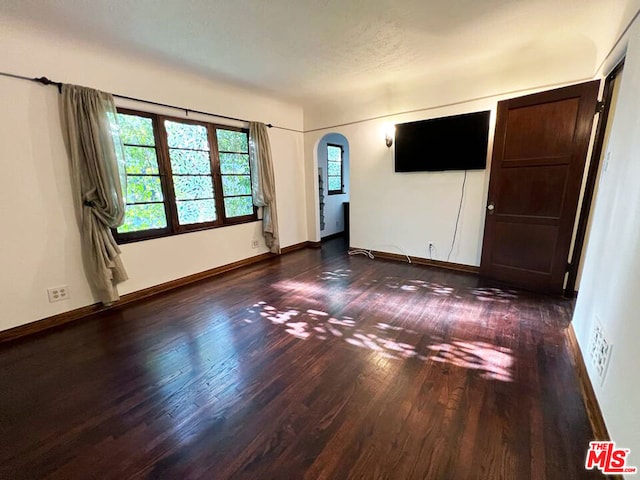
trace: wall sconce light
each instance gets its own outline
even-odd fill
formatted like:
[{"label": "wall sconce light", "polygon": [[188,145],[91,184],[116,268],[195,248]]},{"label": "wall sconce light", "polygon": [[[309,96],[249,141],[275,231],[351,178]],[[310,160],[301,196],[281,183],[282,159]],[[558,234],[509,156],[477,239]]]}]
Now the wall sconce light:
[{"label": "wall sconce light", "polygon": [[385,142],[387,147],[390,148],[393,144],[395,133],[395,125],[390,123],[386,123],[384,126]]}]

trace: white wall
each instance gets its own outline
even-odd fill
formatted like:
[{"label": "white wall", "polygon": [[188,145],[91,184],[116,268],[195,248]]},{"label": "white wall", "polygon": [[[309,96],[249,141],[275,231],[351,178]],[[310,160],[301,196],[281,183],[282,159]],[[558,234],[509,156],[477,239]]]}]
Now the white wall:
[{"label": "white wall", "polygon": [[[81,266],[78,231],[72,207],[67,157],[61,135],[56,88],[0,76],[0,213],[3,218],[0,254],[1,330],[9,328],[94,303]],[[45,75],[55,80],[84,85],[119,94],[270,123],[302,130],[302,109],[296,106],[159,64],[120,55],[93,45],[81,43],[24,25],[0,19],[0,70],[33,77]],[[260,233],[261,223],[257,222],[123,245],[123,259],[131,279],[120,286],[120,293],[124,294],[256,255],[267,251]],[[272,128],[269,132],[274,159],[282,247],[307,241],[307,227],[302,134]],[[69,285],[71,298],[65,302],[48,303],[46,287]],[[252,250],[250,241],[255,238],[260,239],[260,247]],[[139,109],[163,112],[158,109],[138,104]],[[164,111],[180,117],[180,112]]]},{"label": "white wall", "polygon": [[312,130],[359,121],[365,118],[377,118],[396,112],[405,112],[437,105],[453,105],[463,102],[502,95],[513,97],[528,93],[533,88],[549,89],[556,85],[576,83],[591,80],[597,67],[595,45],[588,41],[575,50],[576,45],[561,44],[562,38],[548,39],[548,51],[534,59],[515,51],[509,55],[476,59],[441,70],[435,65],[424,77],[400,79],[374,87],[364,87],[357,91],[347,91],[318,99],[314,102],[305,104],[304,114],[305,130]]},{"label": "white wall", "polygon": [[[640,384],[637,371],[640,364],[640,351],[638,344],[640,337],[640,210],[640,103],[640,22],[636,21],[632,29],[614,118],[606,154],[610,154],[608,166],[601,174],[582,278],[573,323],[610,435],[620,446],[631,449],[629,464],[640,467]],[[600,321],[613,347],[607,375],[602,384],[589,362],[588,345],[596,318]]]},{"label": "white wall", "polygon": [[369,88],[321,99],[304,107],[306,175],[308,194],[307,212],[310,239],[318,239],[317,223],[317,187],[314,183],[318,165],[313,164],[313,145],[326,133],[337,132],[346,136],[350,142],[351,164],[351,246],[360,247],[424,257],[429,257],[428,242],[434,242],[433,259],[478,266],[480,261],[490,163],[485,171],[469,171],[457,239],[450,256],[463,176],[462,172],[396,174],[393,170],[393,152],[386,149],[382,127],[385,122],[400,123],[485,110],[492,110],[491,136],[498,101],[567,85],[591,80],[596,69],[597,50],[592,42],[566,43],[581,46],[570,52],[557,46],[563,38],[548,39],[544,54],[531,58],[518,52],[472,60],[447,70],[446,74],[394,81],[379,87]]},{"label": "white wall", "polygon": [[[326,237],[338,233],[343,232],[345,227],[344,222],[343,203],[349,201],[350,183],[349,164],[349,146],[348,141],[343,135],[335,133],[331,133],[323,136],[318,145],[317,150],[318,167],[322,170],[324,187],[324,212],[325,228],[321,232],[321,237]],[[328,195],[327,165],[328,161],[327,156],[327,144],[339,145],[343,147],[343,194],[338,194]]]},{"label": "white wall", "polygon": [[[590,77],[568,77],[569,71],[556,70],[528,77],[530,81],[549,82],[565,78],[561,83],[527,83],[527,76],[517,69],[512,71],[498,69],[492,72],[488,65],[484,73],[475,78],[464,72],[458,77],[423,83],[410,82],[394,86],[389,95],[369,98],[357,96],[341,104],[341,108],[330,110],[328,102],[318,107],[305,107],[305,156],[308,168],[306,177],[308,193],[307,213],[310,239],[319,239],[319,233],[312,228],[319,223],[317,217],[317,181],[314,177],[313,146],[327,132],[339,132],[349,139],[351,187],[350,195],[351,217],[351,246],[429,258],[428,242],[434,243],[431,259],[475,266],[480,265],[496,110],[499,101],[590,80]],[[464,172],[432,172],[394,173],[393,149],[387,149],[384,140],[384,124],[401,123],[480,111],[491,110],[489,147],[486,171],[468,171],[457,236],[454,244],[454,234]],[[367,120],[367,114],[376,116]]]},{"label": "white wall", "polygon": [[[620,83],[622,82],[620,73],[613,81],[613,89],[610,107],[603,144],[603,149],[600,156],[598,170],[596,176],[596,181],[593,195],[593,199],[597,198],[598,194],[598,187],[602,174],[603,165],[606,161],[605,157],[610,138],[613,121],[615,117],[618,100]],[[592,203],[589,214],[584,242],[584,246],[579,265],[577,274],[575,291],[579,291],[580,284],[584,269],[585,255],[585,249],[589,242],[589,236],[593,225],[594,207],[594,203]],[[588,169],[590,166],[589,164],[584,168]],[[591,160],[591,151],[588,156]],[[604,80],[602,84],[604,90]],[[583,193],[583,191],[581,194],[581,202]],[[596,129],[594,127],[594,134]]]},{"label": "white wall", "polygon": [[[434,172],[394,173],[393,148],[387,148],[384,141],[384,123],[399,123],[483,110],[492,110],[489,145],[491,150],[496,105],[501,96],[488,99],[420,112],[386,117],[376,120],[334,128],[348,139],[350,148],[350,166],[351,246],[429,258],[428,242],[432,241],[435,247],[432,258],[438,260],[446,260],[452,244],[456,218],[460,202],[463,172]],[[465,193],[456,243],[451,254],[450,261],[470,265],[479,265],[490,164],[489,160],[485,171],[468,171]],[[309,146],[314,144],[326,133],[322,130],[305,134],[305,144],[309,163]],[[310,232],[311,239],[315,232]]]}]

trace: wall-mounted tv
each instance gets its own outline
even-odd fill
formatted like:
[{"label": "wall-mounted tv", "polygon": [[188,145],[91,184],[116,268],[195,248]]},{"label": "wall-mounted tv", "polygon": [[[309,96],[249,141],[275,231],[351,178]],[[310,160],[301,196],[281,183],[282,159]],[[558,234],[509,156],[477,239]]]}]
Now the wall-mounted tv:
[{"label": "wall-mounted tv", "polygon": [[488,142],[490,111],[472,113],[400,124],[396,124],[395,143],[395,172],[405,172],[486,169],[486,163]]}]

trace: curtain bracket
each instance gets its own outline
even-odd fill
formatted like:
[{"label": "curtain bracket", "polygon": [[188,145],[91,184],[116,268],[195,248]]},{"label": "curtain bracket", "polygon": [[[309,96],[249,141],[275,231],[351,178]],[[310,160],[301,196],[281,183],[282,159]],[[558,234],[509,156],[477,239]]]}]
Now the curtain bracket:
[{"label": "curtain bracket", "polygon": [[44,76],[40,77],[33,78],[33,80],[47,86],[50,85],[55,85],[57,88],[60,94],[62,93],[62,83],[58,82],[55,82]]}]

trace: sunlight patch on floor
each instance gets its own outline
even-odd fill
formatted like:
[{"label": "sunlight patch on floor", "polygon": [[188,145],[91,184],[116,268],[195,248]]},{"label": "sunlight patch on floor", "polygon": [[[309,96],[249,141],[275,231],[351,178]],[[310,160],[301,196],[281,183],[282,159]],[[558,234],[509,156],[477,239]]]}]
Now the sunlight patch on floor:
[{"label": "sunlight patch on floor", "polygon": [[[439,283],[413,279],[411,280],[399,277],[385,277],[380,283],[387,288],[401,292],[424,292],[438,296],[451,297],[459,299],[463,297],[456,292],[456,289]],[[518,298],[516,291],[507,289],[483,287],[473,287],[468,289],[471,294],[477,299],[481,301],[490,301],[507,302],[512,300]],[[375,279],[372,283],[379,283]]]},{"label": "sunlight patch on floor", "polygon": [[420,280],[409,280],[398,277],[385,277],[382,282],[387,288],[410,292],[426,291],[433,294],[441,296],[449,296],[454,294],[454,288],[437,283]]},{"label": "sunlight patch on floor", "polygon": [[427,348],[435,352],[427,358],[433,361],[451,364],[459,367],[481,371],[480,376],[483,378],[508,382],[513,381],[513,375],[512,371],[514,359],[512,350],[504,347],[499,347],[483,342],[472,342],[452,341],[454,342],[430,345]]},{"label": "sunlight patch on floor", "polygon": [[282,327],[286,333],[298,339],[304,340],[315,339],[323,341],[332,338],[358,348],[374,352],[385,358],[399,360],[413,359],[424,362],[429,361],[448,364],[478,372],[480,378],[508,382],[513,381],[514,356],[510,349],[483,342],[455,340],[448,342],[439,341],[434,343],[432,338],[425,342],[425,335],[410,329],[384,322],[378,322],[373,325],[359,326],[357,320],[348,316],[333,316],[328,312],[316,309],[277,308],[263,301],[255,304],[247,310],[249,314],[244,323],[254,323],[256,317],[269,321],[272,325]]},{"label": "sunlight patch on floor", "polygon": [[337,269],[333,271],[324,271],[317,277],[321,280],[328,281],[335,280],[339,280],[349,278],[351,274],[351,269]]},{"label": "sunlight patch on floor", "polygon": [[294,300],[298,300],[308,302],[324,303],[332,299],[341,300],[347,297],[355,296],[361,294],[361,290],[351,287],[346,287],[341,291],[337,291],[336,287],[341,284],[329,282],[303,282],[292,280],[281,280],[271,285],[275,290],[285,293]]},{"label": "sunlight patch on floor", "polygon": [[475,296],[475,298],[481,301],[489,301],[508,302],[518,298],[516,292],[512,290],[506,290],[498,288],[475,288],[471,290],[471,294]]}]

